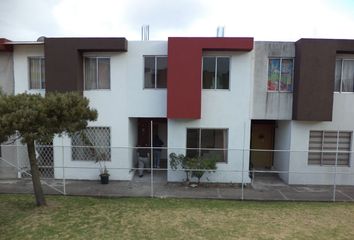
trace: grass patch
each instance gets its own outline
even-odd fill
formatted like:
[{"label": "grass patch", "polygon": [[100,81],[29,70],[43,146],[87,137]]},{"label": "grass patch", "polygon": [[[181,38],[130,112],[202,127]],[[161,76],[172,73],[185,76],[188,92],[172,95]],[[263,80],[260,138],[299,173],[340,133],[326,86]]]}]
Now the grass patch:
[{"label": "grass patch", "polygon": [[66,197],[62,196],[46,196],[49,206],[44,208],[35,208],[33,196],[29,195],[0,195],[0,239],[158,239],[297,239],[353,239],[354,233],[354,203],[315,203],[293,202],[251,202],[208,200],[167,199],[123,198]]}]

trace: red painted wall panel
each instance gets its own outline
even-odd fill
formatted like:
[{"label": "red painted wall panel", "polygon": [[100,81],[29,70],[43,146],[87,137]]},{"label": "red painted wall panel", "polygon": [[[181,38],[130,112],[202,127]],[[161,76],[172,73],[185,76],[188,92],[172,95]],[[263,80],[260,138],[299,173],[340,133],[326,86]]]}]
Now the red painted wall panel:
[{"label": "red painted wall panel", "polygon": [[177,38],[173,37],[168,39],[168,71],[167,94],[167,117],[171,119],[199,119],[201,116],[201,109],[202,73],[202,54],[203,50],[212,51],[251,51],[253,48],[253,38]]}]

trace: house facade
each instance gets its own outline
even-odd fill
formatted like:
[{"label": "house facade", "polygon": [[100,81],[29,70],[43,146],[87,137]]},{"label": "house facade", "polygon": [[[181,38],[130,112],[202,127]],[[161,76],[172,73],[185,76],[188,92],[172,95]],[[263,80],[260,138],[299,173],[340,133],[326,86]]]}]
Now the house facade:
[{"label": "house facade", "polygon": [[[352,164],[352,142],[354,109],[354,40],[320,39],[301,39],[295,42],[259,42],[249,38],[179,38],[171,37],[166,41],[128,41],[123,38],[46,38],[36,42],[12,42],[8,40],[0,41],[0,61],[7,55],[11,64],[0,72],[0,80],[13,88],[10,92],[16,94],[24,92],[44,94],[53,91],[77,91],[90,100],[90,105],[98,110],[99,115],[97,121],[91,122],[85,132],[92,143],[98,147],[113,180],[131,180],[135,174],[133,170],[137,165],[136,146],[151,146],[152,135],[158,134],[163,143],[161,168],[167,168],[167,181],[181,181],[185,176],[183,172],[170,170],[168,158],[170,153],[216,158],[218,171],[204,175],[202,181],[231,183],[252,182],[250,170],[279,171],[280,179],[289,184],[333,184],[333,171],[341,172],[336,177],[337,184],[354,185],[354,168]],[[53,177],[73,179],[98,179],[97,163],[85,150],[85,144],[79,136],[70,137],[55,137],[52,144]],[[4,71],[11,75],[4,82]]]}]

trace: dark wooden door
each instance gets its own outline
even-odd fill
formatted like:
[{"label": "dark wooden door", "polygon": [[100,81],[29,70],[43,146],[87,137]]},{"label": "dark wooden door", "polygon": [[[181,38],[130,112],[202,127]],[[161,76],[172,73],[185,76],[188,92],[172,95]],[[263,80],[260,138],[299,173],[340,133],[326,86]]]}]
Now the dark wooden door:
[{"label": "dark wooden door", "polygon": [[[256,122],[252,123],[251,138],[251,149],[270,150],[274,150],[274,135],[275,123],[272,121],[268,122]],[[273,162],[273,151],[251,151],[251,167],[259,169],[271,169]]]}]

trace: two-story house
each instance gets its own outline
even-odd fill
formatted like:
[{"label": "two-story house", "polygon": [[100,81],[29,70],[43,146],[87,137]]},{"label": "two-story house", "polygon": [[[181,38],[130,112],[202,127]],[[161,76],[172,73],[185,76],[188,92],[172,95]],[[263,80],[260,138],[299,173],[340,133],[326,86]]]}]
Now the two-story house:
[{"label": "two-story house", "polygon": [[[158,134],[164,143],[161,168],[169,168],[169,153],[181,153],[191,156],[212,156],[217,158],[218,171],[204,176],[202,180],[216,182],[240,182],[249,183],[251,179],[250,169],[280,171],[279,176],[288,184],[332,184],[335,177],[338,184],[350,185],[354,183],[351,148],[354,124],[351,120],[354,112],[351,105],[354,101],[354,40],[316,39],[301,39],[296,42],[254,42],[252,38],[171,38],[166,41],[128,41],[123,38],[46,38],[38,42],[18,42],[4,41],[0,43],[0,49],[6,47],[13,58],[13,66],[6,69],[13,72],[14,93],[28,92],[44,94],[51,91],[77,91],[90,99],[90,105],[98,110],[99,116],[85,131],[91,142],[102,148],[113,180],[129,180],[133,178],[136,161],[136,146],[150,146],[152,134]],[[81,146],[85,145],[79,137],[56,137],[53,141],[53,173],[55,178],[84,179],[97,179],[97,164]],[[183,172],[168,170],[167,181],[180,181],[185,176]],[[341,174],[333,174],[334,170]]]}]

